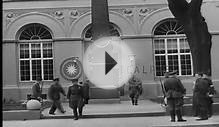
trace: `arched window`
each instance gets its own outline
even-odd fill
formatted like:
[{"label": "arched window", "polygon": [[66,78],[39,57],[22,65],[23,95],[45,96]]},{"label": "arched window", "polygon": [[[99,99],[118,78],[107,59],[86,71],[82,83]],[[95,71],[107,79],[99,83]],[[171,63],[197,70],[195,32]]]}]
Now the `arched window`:
[{"label": "arched window", "polygon": [[[19,65],[20,81],[31,81],[36,80],[37,77],[42,77],[43,80],[52,80],[53,78],[53,45],[51,39],[52,39],[52,35],[47,27],[41,24],[35,23],[31,24],[29,24],[22,27],[19,33],[18,39],[19,39],[21,43],[19,43]],[[44,40],[46,39],[47,41]]]},{"label": "arched window", "polygon": [[[92,29],[91,25],[88,25],[85,29],[82,36],[85,40],[90,40],[92,37]],[[110,24],[110,35],[113,36],[120,36],[120,30],[119,29],[115,24],[111,23]],[[86,49],[87,49],[89,45],[91,45],[92,42],[90,41],[84,41],[84,51],[86,51]]]},{"label": "arched window", "polygon": [[[120,36],[120,33],[118,27],[117,27],[112,23],[110,23],[110,35],[113,36]],[[92,29],[91,25],[89,25],[85,32],[84,37],[84,38],[89,39],[93,38],[92,37]]]},{"label": "arched window", "polygon": [[185,34],[184,36],[184,31],[182,25],[180,25],[178,21],[174,19],[169,19],[162,21],[155,27],[154,32],[153,32],[155,37],[154,38],[153,43],[154,49],[155,71],[155,75],[158,76],[163,76],[164,72],[171,71],[177,71],[179,76],[189,76],[193,74],[192,59],[190,50]]}]

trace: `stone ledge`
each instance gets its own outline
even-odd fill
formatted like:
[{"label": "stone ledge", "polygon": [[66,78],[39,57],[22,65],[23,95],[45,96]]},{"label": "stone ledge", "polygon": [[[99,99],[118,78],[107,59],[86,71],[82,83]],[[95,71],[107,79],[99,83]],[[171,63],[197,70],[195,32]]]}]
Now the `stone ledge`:
[{"label": "stone ledge", "polygon": [[120,103],[120,99],[115,99],[117,98],[113,99],[91,99],[88,101],[90,105],[91,104],[111,104]]},{"label": "stone ledge", "polygon": [[9,111],[3,111],[3,120],[31,120],[40,119],[41,117],[41,111],[39,110],[13,110]]}]

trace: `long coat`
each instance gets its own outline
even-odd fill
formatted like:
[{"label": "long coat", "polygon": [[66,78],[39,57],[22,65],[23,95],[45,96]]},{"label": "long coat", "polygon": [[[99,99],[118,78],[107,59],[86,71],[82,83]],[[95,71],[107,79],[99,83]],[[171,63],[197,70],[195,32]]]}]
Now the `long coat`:
[{"label": "long coat", "polygon": [[48,95],[51,100],[59,100],[60,98],[60,93],[63,93],[61,94],[66,95],[64,90],[62,86],[59,84],[52,84],[49,89],[48,94]]},{"label": "long coat", "polygon": [[38,99],[36,98],[41,97],[41,92],[40,85],[37,81],[32,87],[32,91],[33,95],[32,94],[33,98]]},{"label": "long coat", "polygon": [[181,82],[178,78],[174,77],[169,77],[165,79],[164,82],[164,86],[166,93],[167,100],[169,98],[182,98],[186,91],[186,90]]},{"label": "long coat", "polygon": [[90,99],[89,94],[89,87],[90,89],[88,82],[85,82],[83,86],[82,85],[83,96],[85,105],[86,104],[88,104],[88,100]]},{"label": "long coat", "polygon": [[83,91],[82,87],[77,84],[74,84],[68,88],[67,99],[69,99],[69,107],[73,109],[73,108],[77,107],[81,107],[84,106],[83,99]]},{"label": "long coat", "polygon": [[195,116],[199,115],[201,109],[207,109],[210,102],[208,94],[210,88],[211,82],[210,84],[209,80],[202,78],[198,78],[195,83],[195,85],[193,93],[193,106],[194,114]]},{"label": "long coat", "polygon": [[142,83],[140,79],[135,78],[131,78],[129,81],[129,94],[130,98],[138,98],[140,94],[141,96],[142,93]]},{"label": "long coat", "polygon": [[164,80],[164,87],[166,92],[167,104],[169,105],[170,109],[171,110],[175,110],[174,107],[177,109],[181,107],[184,104],[183,97],[186,92],[186,90],[180,80],[176,77],[169,77]]}]

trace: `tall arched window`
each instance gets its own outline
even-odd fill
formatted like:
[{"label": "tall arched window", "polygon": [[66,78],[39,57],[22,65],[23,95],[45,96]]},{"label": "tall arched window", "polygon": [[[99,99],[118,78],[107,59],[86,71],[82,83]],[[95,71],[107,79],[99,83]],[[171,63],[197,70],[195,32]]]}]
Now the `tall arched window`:
[{"label": "tall arched window", "polygon": [[[92,29],[91,25],[88,25],[87,28],[86,27],[82,36],[84,38],[86,39],[84,40],[90,40],[92,37]],[[110,35],[113,36],[120,36],[120,30],[119,29],[115,24],[111,23],[110,24]],[[91,41],[84,41],[84,50],[85,52],[87,48],[91,43]]]},{"label": "tall arched window", "polygon": [[155,27],[154,32],[154,37],[155,35],[153,42],[154,49],[155,71],[155,75],[158,76],[163,76],[164,72],[171,71],[177,71],[179,76],[190,76],[193,74],[192,59],[190,50],[184,31],[182,27],[177,20],[173,19],[169,19],[162,21]]},{"label": "tall arched window", "polygon": [[18,39],[20,40],[19,47],[19,65],[20,81],[31,81],[36,80],[37,77],[42,77],[43,80],[52,80],[53,78],[53,52],[52,35],[49,30],[48,28],[41,24],[35,23],[31,24],[29,24],[22,27],[19,33]]},{"label": "tall arched window", "polygon": [[[120,33],[118,27],[117,27],[112,23],[110,23],[110,35],[113,36],[120,36]],[[92,37],[92,34],[91,29],[92,29],[91,25],[89,25],[84,34],[84,38],[89,39],[93,38]]]}]

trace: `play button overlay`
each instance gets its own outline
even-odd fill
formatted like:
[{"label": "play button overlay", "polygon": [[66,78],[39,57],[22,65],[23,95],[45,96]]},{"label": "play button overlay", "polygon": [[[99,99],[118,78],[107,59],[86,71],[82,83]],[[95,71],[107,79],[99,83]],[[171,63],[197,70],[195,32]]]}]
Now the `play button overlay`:
[{"label": "play button overlay", "polygon": [[117,63],[106,51],[105,53],[105,75],[107,75],[107,74]]},{"label": "play button overlay", "polygon": [[92,83],[93,84],[97,87],[105,89],[114,89],[120,87],[126,83],[132,75],[134,71],[135,65],[135,59],[132,57],[135,56],[126,43],[126,42],[117,37],[106,37],[99,39],[94,42],[90,45],[87,48],[83,57],[83,69],[86,76]]}]

